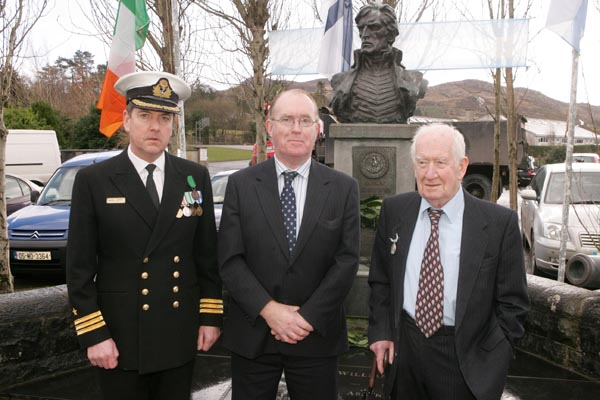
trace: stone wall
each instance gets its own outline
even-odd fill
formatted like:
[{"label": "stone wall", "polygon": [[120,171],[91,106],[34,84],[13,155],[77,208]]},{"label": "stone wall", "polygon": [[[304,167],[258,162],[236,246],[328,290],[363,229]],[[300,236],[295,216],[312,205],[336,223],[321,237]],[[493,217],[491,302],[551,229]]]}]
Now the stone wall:
[{"label": "stone wall", "polygon": [[84,354],[79,348],[73,327],[71,314],[67,299],[66,285],[59,286],[0,295],[0,390],[39,378],[62,372],[84,364]]},{"label": "stone wall", "polygon": [[596,379],[600,379],[600,290],[593,291],[576,287],[545,278],[528,275],[528,281],[529,293],[532,305],[530,315],[525,328],[526,332],[525,336],[519,343],[519,347],[527,351],[566,368]]}]

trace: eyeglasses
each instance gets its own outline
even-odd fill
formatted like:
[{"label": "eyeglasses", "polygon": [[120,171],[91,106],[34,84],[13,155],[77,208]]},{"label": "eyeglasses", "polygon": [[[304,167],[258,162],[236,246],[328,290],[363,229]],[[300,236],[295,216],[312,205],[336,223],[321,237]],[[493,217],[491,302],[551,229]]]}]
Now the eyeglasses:
[{"label": "eyeglasses", "polygon": [[281,123],[283,125],[287,127],[293,127],[296,121],[298,122],[299,126],[303,128],[307,128],[312,126],[317,122],[307,117],[302,117],[297,119],[285,116],[279,119],[270,119],[270,120]]}]

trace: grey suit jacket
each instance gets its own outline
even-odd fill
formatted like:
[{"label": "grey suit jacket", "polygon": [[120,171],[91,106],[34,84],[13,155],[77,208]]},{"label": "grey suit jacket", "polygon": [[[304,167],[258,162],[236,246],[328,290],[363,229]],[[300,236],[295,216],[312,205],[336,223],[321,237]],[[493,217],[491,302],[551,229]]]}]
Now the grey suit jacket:
[{"label": "grey suit jacket", "polygon": [[[357,183],[353,178],[313,161],[310,169],[304,213],[295,250],[290,259],[288,253],[284,230],[274,158],[252,167],[244,169],[230,176],[226,193],[219,233],[219,266],[224,285],[232,297],[224,325],[223,344],[230,350],[250,359],[266,352],[319,357],[339,354],[347,348],[347,336],[343,302],[352,285],[359,263],[359,203]],[[270,300],[286,304],[300,306],[300,313],[316,330],[295,346],[273,340],[268,326],[259,313]]]},{"label": "grey suit jacket", "polygon": [[[480,200],[464,192],[465,197],[455,323],[455,343],[460,369],[470,389],[478,399],[500,399],[510,361],[513,355],[514,344],[524,333],[523,325],[528,313],[529,307],[522,248],[517,215],[514,211],[489,202]],[[403,350],[397,347],[403,305],[403,287],[406,262],[421,200],[419,193],[411,192],[384,199],[373,251],[369,279],[371,285],[369,328],[369,343],[388,339],[395,342],[397,353]],[[391,367],[386,383],[387,393],[391,390],[395,373],[395,366]],[[390,251],[391,239],[397,233],[399,237],[397,251],[393,256]]]}]

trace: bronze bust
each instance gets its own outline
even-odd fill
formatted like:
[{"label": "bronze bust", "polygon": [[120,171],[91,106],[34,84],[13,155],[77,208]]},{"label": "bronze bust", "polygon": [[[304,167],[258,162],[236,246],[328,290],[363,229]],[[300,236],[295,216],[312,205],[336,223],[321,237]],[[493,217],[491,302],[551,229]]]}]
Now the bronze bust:
[{"label": "bronze bust", "polygon": [[361,49],[354,52],[354,63],[349,71],[336,74],[331,79],[333,94],[331,107],[340,122],[405,123],[409,117],[413,115],[416,107],[417,99],[424,97],[427,85],[420,72],[406,70],[402,63],[402,51],[392,46],[399,33],[397,21],[393,7],[378,3],[369,3],[361,8],[355,19],[361,40]]}]

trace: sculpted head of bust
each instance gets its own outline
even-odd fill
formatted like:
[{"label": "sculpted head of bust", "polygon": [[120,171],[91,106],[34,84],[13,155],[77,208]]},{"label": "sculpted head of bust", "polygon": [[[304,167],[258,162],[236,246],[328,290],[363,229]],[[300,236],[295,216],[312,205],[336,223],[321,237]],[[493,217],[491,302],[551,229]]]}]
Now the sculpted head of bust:
[{"label": "sculpted head of bust", "polygon": [[361,40],[361,49],[364,55],[386,52],[391,49],[396,38],[399,34],[397,20],[393,8],[386,4],[376,3],[369,3],[360,9],[355,19]]}]

